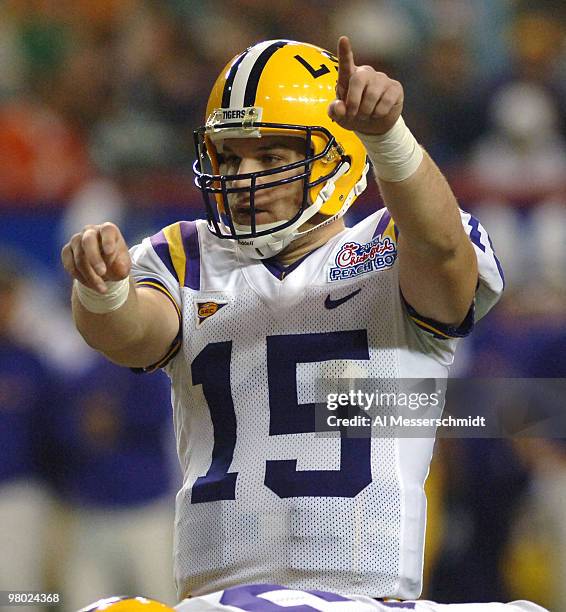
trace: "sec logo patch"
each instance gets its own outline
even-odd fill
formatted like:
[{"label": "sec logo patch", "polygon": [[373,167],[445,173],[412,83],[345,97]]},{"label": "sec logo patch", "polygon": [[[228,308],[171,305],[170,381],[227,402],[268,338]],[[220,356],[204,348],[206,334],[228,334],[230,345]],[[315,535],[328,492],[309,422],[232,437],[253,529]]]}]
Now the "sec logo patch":
[{"label": "sec logo patch", "polygon": [[203,302],[196,302],[197,322],[197,327],[201,325],[207,319],[215,314],[223,307],[227,304],[227,302],[209,301]]},{"label": "sec logo patch", "polygon": [[199,306],[198,311],[198,316],[205,318],[214,314],[218,311],[219,307],[218,303],[212,302],[207,302]]}]

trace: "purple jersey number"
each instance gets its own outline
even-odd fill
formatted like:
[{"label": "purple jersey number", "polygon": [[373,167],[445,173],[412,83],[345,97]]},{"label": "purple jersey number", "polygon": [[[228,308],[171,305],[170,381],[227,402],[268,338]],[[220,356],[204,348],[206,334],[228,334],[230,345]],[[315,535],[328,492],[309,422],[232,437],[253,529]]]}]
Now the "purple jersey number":
[{"label": "purple jersey number", "polygon": [[[315,404],[298,404],[296,364],[334,360],[369,360],[367,332],[363,329],[323,333],[271,336],[267,337],[267,361],[271,436],[315,432]],[[201,385],[210,411],[214,436],[211,464],[206,474],[197,479],[192,490],[191,503],[202,503],[223,500],[234,500],[238,473],[230,471],[237,439],[237,424],[230,382],[230,367],[232,356],[232,342],[209,343],[197,356],[191,366],[193,385]],[[354,497],[371,483],[371,438],[348,438],[345,430],[341,427],[341,470],[297,470],[297,460],[266,460],[265,485],[281,498],[303,496]]]}]

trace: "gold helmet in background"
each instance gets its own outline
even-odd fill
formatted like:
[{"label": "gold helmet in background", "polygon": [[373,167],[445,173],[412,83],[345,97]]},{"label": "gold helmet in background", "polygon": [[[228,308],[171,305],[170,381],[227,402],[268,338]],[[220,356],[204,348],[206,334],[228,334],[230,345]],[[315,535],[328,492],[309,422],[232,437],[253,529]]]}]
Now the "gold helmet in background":
[{"label": "gold helmet in background", "polygon": [[136,597],[122,596],[115,596],[96,601],[78,611],[81,612],[174,612],[174,609],[160,602],[140,596]]}]

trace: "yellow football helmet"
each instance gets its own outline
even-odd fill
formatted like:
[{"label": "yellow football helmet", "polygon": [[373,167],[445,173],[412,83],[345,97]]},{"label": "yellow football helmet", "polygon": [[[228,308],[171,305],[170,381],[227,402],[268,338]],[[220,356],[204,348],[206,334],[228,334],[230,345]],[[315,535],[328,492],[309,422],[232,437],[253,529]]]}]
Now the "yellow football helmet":
[{"label": "yellow football helmet", "polygon": [[113,597],[105,598],[91,604],[78,611],[80,612],[175,612],[173,608],[154,600],[148,599],[144,597],[115,596]]},{"label": "yellow football helmet", "polygon": [[[239,246],[250,256],[256,258],[272,257],[296,238],[342,216],[367,185],[366,176],[369,167],[364,146],[354,132],[344,129],[329,118],[327,111],[329,104],[334,100],[337,81],[338,60],[332,53],[313,45],[287,40],[271,40],[256,44],[230,61],[216,80],[208,101],[206,124],[194,132],[197,157],[193,167],[196,184],[203,194],[210,230],[219,237],[238,240]],[[219,154],[223,141],[230,138],[260,138],[265,135],[301,136],[305,143],[305,157],[300,161],[267,170],[245,174],[220,174]],[[254,194],[258,191],[292,181],[303,181],[303,199],[298,212],[290,219],[273,224],[255,225]],[[250,192],[250,226],[243,226],[233,223],[227,194],[244,191]],[[299,228],[318,212],[325,218],[318,225],[302,232]],[[282,178],[280,174],[293,169],[301,170],[291,178]],[[232,181],[249,181],[249,187],[232,187]]]}]

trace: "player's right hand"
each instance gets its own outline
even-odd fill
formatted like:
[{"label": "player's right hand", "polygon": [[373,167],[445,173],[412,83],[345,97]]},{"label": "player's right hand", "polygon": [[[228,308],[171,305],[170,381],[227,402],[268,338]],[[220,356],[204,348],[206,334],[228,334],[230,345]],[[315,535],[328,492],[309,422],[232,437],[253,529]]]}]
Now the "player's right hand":
[{"label": "player's right hand", "polygon": [[128,277],[131,267],[131,258],[125,241],[120,230],[115,224],[109,222],[99,225],[86,225],[81,232],[74,234],[61,250],[61,258],[64,268],[72,277],[88,287],[102,293],[107,291],[105,281],[117,281]]}]

